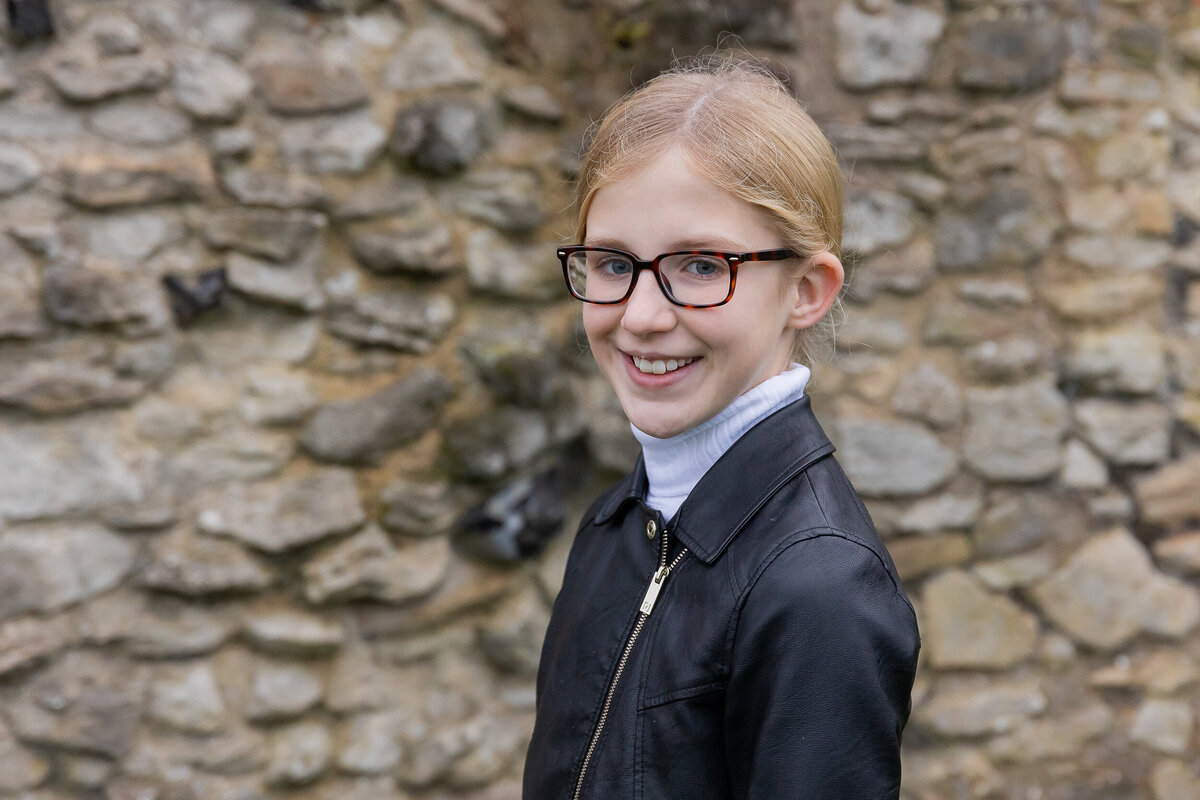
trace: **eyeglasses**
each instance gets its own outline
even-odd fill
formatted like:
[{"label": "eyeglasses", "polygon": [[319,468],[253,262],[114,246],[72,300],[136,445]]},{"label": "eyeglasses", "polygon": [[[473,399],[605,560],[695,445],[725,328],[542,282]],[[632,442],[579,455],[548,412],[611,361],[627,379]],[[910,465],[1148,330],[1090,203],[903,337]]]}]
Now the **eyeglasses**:
[{"label": "eyeglasses", "polygon": [[604,247],[569,246],[556,249],[571,296],[581,301],[598,304],[618,304],[626,301],[631,295],[640,271],[648,269],[653,273],[663,294],[671,303],[688,308],[707,308],[723,305],[731,299],[735,286],[738,265],[746,262],[783,260],[800,256],[790,249],[779,249],[740,253],[703,250],[676,251],[661,254],[649,261],[639,259],[628,252]]}]

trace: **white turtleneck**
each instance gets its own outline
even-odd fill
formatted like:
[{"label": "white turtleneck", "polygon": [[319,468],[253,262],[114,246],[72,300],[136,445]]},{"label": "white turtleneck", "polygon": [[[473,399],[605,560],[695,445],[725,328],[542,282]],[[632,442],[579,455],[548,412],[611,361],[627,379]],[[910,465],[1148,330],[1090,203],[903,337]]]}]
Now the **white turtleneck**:
[{"label": "white turtleneck", "polygon": [[647,504],[661,512],[666,519],[671,519],[700,479],[737,439],[756,424],[777,410],[801,397],[812,372],[805,366],[794,362],[789,370],[766,380],[734,399],[726,408],[710,419],[673,437],[663,439],[651,436],[631,425],[634,435],[642,445],[644,462],[649,484]]}]

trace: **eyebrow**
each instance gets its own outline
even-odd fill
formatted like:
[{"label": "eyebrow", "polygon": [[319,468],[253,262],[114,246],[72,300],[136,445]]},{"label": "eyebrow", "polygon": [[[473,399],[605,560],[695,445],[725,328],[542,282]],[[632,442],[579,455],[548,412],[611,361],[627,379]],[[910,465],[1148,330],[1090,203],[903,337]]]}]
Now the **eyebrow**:
[{"label": "eyebrow", "polygon": [[[719,236],[710,236],[706,237],[691,237],[674,241],[665,252],[693,250],[721,250],[740,253],[750,251],[744,244]],[[619,239],[599,238],[595,239],[588,237],[582,243],[587,246],[598,247],[604,247],[632,252],[631,248]]]}]

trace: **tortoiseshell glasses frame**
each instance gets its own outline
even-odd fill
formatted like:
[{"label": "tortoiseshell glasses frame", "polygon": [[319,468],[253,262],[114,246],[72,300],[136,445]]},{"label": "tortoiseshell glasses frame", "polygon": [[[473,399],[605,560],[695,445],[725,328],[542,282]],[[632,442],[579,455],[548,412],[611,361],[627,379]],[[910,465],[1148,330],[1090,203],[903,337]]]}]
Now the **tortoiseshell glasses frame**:
[{"label": "tortoiseshell glasses frame", "polygon": [[[643,260],[628,252],[614,248],[574,245],[557,248],[557,255],[562,265],[565,282],[572,297],[584,302],[605,305],[613,305],[626,302],[636,286],[638,277],[642,270],[651,270],[663,295],[672,303],[685,308],[696,309],[717,307],[729,302],[735,291],[738,265],[748,262],[775,261],[801,257],[795,251],[788,249],[776,249],[747,252],[733,252],[709,250],[680,250],[660,254],[651,260]],[[722,299],[713,302],[699,303],[684,302],[674,296],[669,280],[663,275],[660,267],[663,260],[676,256],[698,256],[721,259],[727,263],[729,268],[729,279],[728,290]],[[612,299],[595,299],[584,296],[575,286],[571,279],[570,261],[573,255],[606,253],[620,256],[628,260],[632,268],[628,286],[622,296]]]}]

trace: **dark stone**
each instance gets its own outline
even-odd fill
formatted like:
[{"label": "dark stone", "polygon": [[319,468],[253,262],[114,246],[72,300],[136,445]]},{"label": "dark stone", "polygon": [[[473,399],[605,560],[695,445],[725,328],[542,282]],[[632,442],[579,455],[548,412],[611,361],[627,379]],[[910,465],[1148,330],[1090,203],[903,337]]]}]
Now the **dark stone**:
[{"label": "dark stone", "polygon": [[1042,87],[1054,81],[1060,72],[1067,49],[1064,45],[1063,29],[1058,20],[1018,19],[977,20],[967,27],[959,56],[960,62],[956,73],[958,81],[962,86],[973,89],[1008,91],[1028,91]]},{"label": "dark stone", "polygon": [[54,36],[54,23],[46,0],[5,0],[11,39],[19,46],[40,39],[46,39]]},{"label": "dark stone", "polygon": [[143,275],[129,275],[120,270],[99,265],[95,268],[66,262],[48,267],[43,274],[43,300],[50,316],[58,321],[83,326],[117,325],[130,334],[162,329],[168,320],[166,307],[160,290],[151,279]]},{"label": "dark stone", "polygon": [[1165,44],[1165,35],[1162,29],[1153,25],[1140,24],[1120,27],[1110,35],[1110,47],[1125,57],[1135,66],[1148,69],[1153,67],[1161,57]]},{"label": "dark stone", "polygon": [[281,262],[296,258],[327,224],[323,214],[294,210],[282,211],[265,208],[219,210],[211,215],[204,231],[205,240],[214,247],[235,249],[250,255]]},{"label": "dark stone", "polygon": [[456,316],[455,306],[448,296],[440,294],[425,296],[403,291],[388,291],[355,298],[352,306],[335,309],[329,319],[329,329],[332,334],[363,344],[381,345],[408,352],[426,353],[445,336]]},{"label": "dark stone", "polygon": [[450,175],[465,169],[477,160],[490,137],[484,111],[474,104],[457,100],[421,102],[398,111],[394,123],[389,146],[393,155],[408,159],[416,168],[438,175]]},{"label": "dark stone", "polygon": [[355,256],[364,266],[381,273],[404,272],[428,276],[442,276],[455,269],[460,263],[451,232],[445,225],[429,220],[417,220],[413,222],[376,224],[356,226],[350,237],[352,250]]},{"label": "dark stone", "polygon": [[1058,214],[1038,192],[1020,182],[1007,178],[998,178],[992,182],[987,192],[976,205],[967,209],[949,208],[938,215],[935,225],[935,243],[939,267],[953,271],[963,271],[1027,265],[1045,253],[1051,243],[1058,221]]},{"label": "dark stone", "polygon": [[439,373],[426,368],[418,368],[402,379],[367,397],[331,403],[318,410],[301,432],[300,443],[307,451],[320,460],[343,463],[369,462],[393,449],[416,439],[432,428],[442,408],[452,395],[453,387],[449,380]]}]

